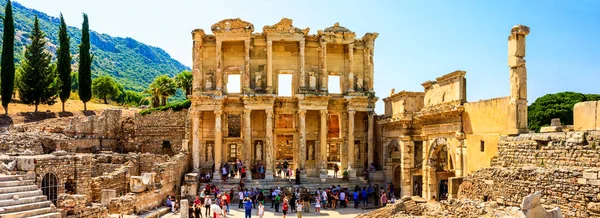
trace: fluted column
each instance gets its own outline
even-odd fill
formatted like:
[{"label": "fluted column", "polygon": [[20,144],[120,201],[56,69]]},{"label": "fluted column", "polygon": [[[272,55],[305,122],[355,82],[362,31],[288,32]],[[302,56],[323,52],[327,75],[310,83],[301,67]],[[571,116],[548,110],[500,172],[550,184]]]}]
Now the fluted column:
[{"label": "fluted column", "polygon": [[272,66],[273,62],[272,60],[273,56],[272,51],[272,42],[271,40],[267,40],[267,93],[271,94],[273,89],[272,84],[273,84],[272,79],[273,75],[272,74],[273,67]]},{"label": "fluted column", "polygon": [[328,89],[328,81],[327,62],[327,42],[323,41],[321,41],[321,72],[321,91],[327,91]]},{"label": "fluted column", "polygon": [[250,55],[250,39],[246,39],[245,41],[244,39],[245,57],[244,61],[245,59],[244,78],[244,86],[242,90],[247,93],[250,89],[250,60],[251,62]]},{"label": "fluted column", "polygon": [[273,174],[275,170],[274,168],[273,159],[274,146],[273,139],[273,113],[272,109],[265,110],[266,114],[266,139],[265,144],[266,156],[265,160],[266,164],[266,168],[265,179],[273,179]]},{"label": "fluted column", "polygon": [[222,82],[223,78],[222,71],[223,64],[222,51],[222,42],[221,40],[217,40],[216,43],[216,74],[215,78],[216,82],[216,90],[221,91],[222,89]]},{"label": "fluted column", "polygon": [[371,165],[374,161],[374,114],[372,111],[368,116],[368,124],[367,143],[368,149],[367,153],[368,167],[372,166]]},{"label": "fluted column", "polygon": [[320,177],[323,179],[327,178],[327,119],[328,111],[326,110],[321,110],[320,113],[320,135],[319,133],[320,138],[319,143],[320,141],[320,163],[321,167],[320,172]]},{"label": "fluted column", "polygon": [[[242,157],[243,161],[247,168],[249,170],[252,164],[252,158],[253,154],[251,144],[251,110],[244,110],[243,131],[243,142]],[[247,173],[250,175],[246,177],[250,180],[253,179],[250,177],[252,177],[251,173]]]},{"label": "fluted column", "polygon": [[214,179],[217,180],[221,179],[221,175],[220,170],[222,154],[222,125],[221,121],[222,115],[222,111],[218,110],[214,112],[215,114],[215,137],[214,156],[213,154],[215,170],[213,174]]},{"label": "fluted column", "polygon": [[354,61],[354,44],[352,43],[347,46],[348,52],[348,91],[350,92],[354,92],[354,86],[355,86],[353,69]]},{"label": "fluted column", "polygon": [[305,175],[306,152],[306,118],[305,120],[306,114],[306,110],[300,110],[298,111],[299,119],[299,156],[298,154],[299,160],[299,167],[302,173]]},{"label": "fluted column", "polygon": [[300,51],[300,55],[299,53],[300,59],[300,73],[299,71],[300,77],[300,89],[303,90],[305,89],[306,85],[305,63],[305,41],[303,38],[299,43]]},{"label": "fluted column", "polygon": [[354,169],[353,169],[355,161],[355,155],[354,134],[354,116],[356,112],[356,111],[352,110],[348,110],[348,135],[347,139],[348,151],[348,172],[350,177],[355,177],[356,173]]}]

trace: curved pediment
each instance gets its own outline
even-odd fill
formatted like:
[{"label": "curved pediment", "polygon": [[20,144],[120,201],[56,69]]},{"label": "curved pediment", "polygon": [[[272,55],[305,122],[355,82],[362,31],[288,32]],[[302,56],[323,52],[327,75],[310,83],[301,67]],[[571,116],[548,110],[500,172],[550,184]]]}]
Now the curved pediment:
[{"label": "curved pediment", "polygon": [[211,29],[213,33],[228,33],[226,32],[235,33],[252,33],[254,30],[254,26],[251,22],[244,21],[239,18],[236,18],[232,19],[228,19],[222,20],[216,23],[211,26]]},{"label": "curved pediment", "polygon": [[292,19],[286,18],[282,18],[279,22],[271,26],[267,25],[263,27],[263,33],[266,34],[300,34],[307,35],[310,29],[309,28],[301,29],[293,26],[292,23]]}]

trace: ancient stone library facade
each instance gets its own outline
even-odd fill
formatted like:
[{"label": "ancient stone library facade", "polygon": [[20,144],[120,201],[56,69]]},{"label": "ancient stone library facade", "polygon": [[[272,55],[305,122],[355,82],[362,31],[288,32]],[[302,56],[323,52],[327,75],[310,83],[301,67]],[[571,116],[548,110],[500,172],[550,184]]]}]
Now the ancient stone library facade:
[{"label": "ancient stone library facade", "polygon": [[[302,29],[292,26],[292,20],[285,18],[271,26],[265,26],[262,33],[255,33],[253,24],[237,18],[222,20],[211,27],[212,34],[207,34],[201,29],[193,30],[193,83],[192,106],[190,110],[191,119],[192,165],[194,170],[209,170],[226,162],[232,163],[239,159],[249,166],[260,162],[266,165],[266,179],[272,179],[276,163],[286,160],[291,163],[292,169],[299,168],[303,177],[326,177],[326,169],[338,164],[343,169],[348,168],[352,178],[374,160],[374,106],[378,99],[374,96],[373,85],[374,68],[373,63],[374,43],[378,33],[367,33],[358,39],[354,32],[338,24],[309,35],[309,28]],[[215,179],[220,177],[219,173],[214,173]]]}]

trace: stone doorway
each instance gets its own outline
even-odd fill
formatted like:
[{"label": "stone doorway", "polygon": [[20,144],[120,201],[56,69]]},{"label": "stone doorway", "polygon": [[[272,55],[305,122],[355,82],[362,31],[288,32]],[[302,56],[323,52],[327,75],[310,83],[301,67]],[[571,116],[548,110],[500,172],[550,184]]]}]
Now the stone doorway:
[{"label": "stone doorway", "polygon": [[447,200],[448,198],[448,180],[446,179],[447,180],[442,180],[438,181],[439,186],[438,191],[438,198],[436,199],[443,200]]},{"label": "stone doorway", "polygon": [[[394,167],[393,176],[393,183],[395,188],[393,193],[398,199],[401,195],[402,181],[402,171],[400,165],[396,165],[398,166]],[[388,197],[391,198],[391,196]]]},{"label": "stone doorway", "polygon": [[56,205],[57,201],[58,189],[58,180],[55,174],[53,173],[48,173],[44,175],[42,182],[42,189],[43,195],[47,196],[48,200],[53,202],[52,203]]},{"label": "stone doorway", "polygon": [[277,135],[275,152],[276,150],[276,163],[280,163],[283,164],[285,160],[286,161],[288,162],[289,166],[291,169],[295,169],[293,165],[294,165],[294,159],[295,155],[294,151],[294,136],[292,135]]},{"label": "stone doorway", "polygon": [[340,170],[339,175],[343,170],[341,164],[341,148],[340,143],[328,143],[327,148],[327,169],[333,170],[335,165],[337,164]]},{"label": "stone doorway", "polygon": [[413,176],[413,190],[412,195],[414,196],[418,196],[422,197],[423,177],[421,176]]},{"label": "stone doorway", "polygon": [[422,186],[425,188],[424,195],[425,198],[438,200],[443,199],[447,199],[448,195],[448,178],[455,177],[454,168],[454,161],[452,157],[450,144],[448,142],[446,138],[437,138],[431,142],[426,160],[426,164],[423,168],[424,181]]}]

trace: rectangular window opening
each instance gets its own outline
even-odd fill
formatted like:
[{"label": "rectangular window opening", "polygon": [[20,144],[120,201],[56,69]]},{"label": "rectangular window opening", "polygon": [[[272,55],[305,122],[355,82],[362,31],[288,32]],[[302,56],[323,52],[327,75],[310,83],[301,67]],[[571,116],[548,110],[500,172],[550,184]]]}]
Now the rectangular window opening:
[{"label": "rectangular window opening", "polygon": [[334,75],[329,75],[328,78],[328,92],[331,94],[341,94],[341,80],[340,76]]},{"label": "rectangular window opening", "polygon": [[231,74],[233,75],[228,75],[227,88],[227,93],[241,93],[241,86],[240,88],[241,80],[241,75],[237,74]]},{"label": "rectangular window opening", "polygon": [[292,81],[293,75],[291,74],[282,74],[278,75],[278,96],[291,97],[293,93],[292,91],[293,87],[292,89],[293,79]]},{"label": "rectangular window opening", "polygon": [[480,151],[483,152],[485,151],[485,141],[481,140],[480,143]]}]

